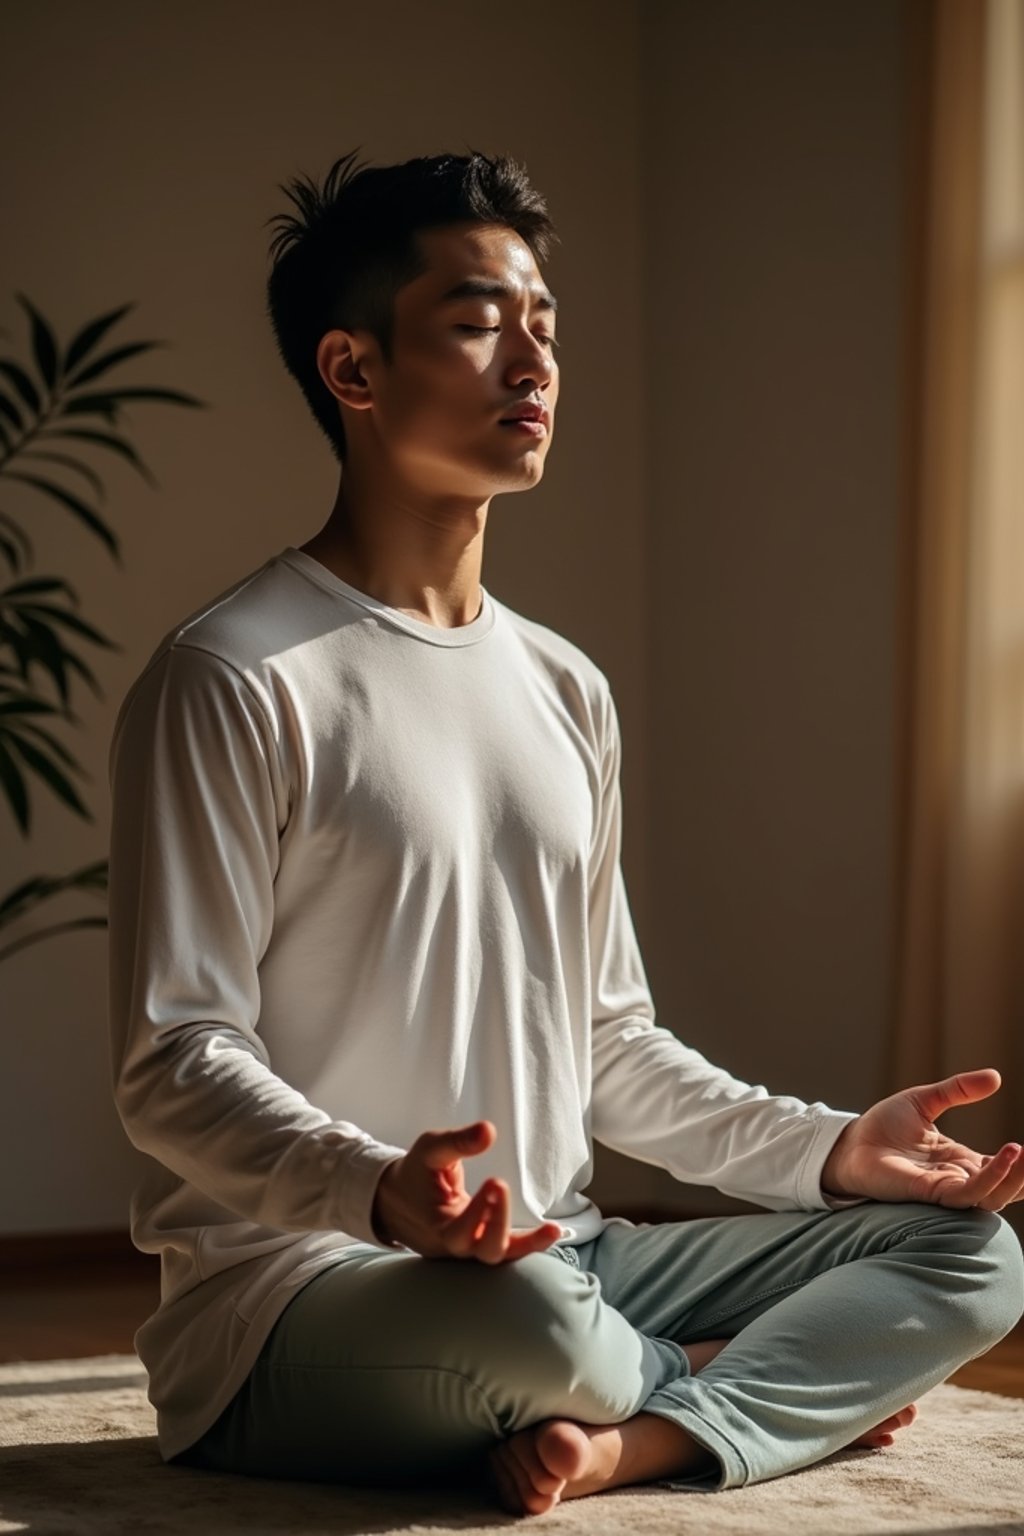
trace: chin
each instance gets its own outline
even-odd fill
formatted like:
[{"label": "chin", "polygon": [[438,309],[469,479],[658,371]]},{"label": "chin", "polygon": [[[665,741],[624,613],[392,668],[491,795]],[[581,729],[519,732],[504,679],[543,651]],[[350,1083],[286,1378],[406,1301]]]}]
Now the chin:
[{"label": "chin", "polygon": [[493,478],[499,482],[499,489],[495,493],[528,489],[537,484],[542,479],[545,468],[545,461],[534,454],[512,467],[505,465]]}]

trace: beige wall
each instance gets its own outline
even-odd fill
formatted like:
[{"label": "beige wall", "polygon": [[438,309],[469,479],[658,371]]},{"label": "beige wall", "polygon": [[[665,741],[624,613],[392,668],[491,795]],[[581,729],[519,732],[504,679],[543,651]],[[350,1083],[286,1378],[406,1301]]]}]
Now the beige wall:
[{"label": "beige wall", "polygon": [[[0,101],[9,125],[36,124],[8,161],[0,318],[18,355],[26,337],[13,291],[26,291],[67,338],[81,322],[132,298],[138,306],[110,339],[168,338],[170,346],[123,368],[124,381],[180,386],[211,402],[204,413],[138,406],[130,433],[161,483],[155,494],[126,468],[93,458],[108,483],[106,513],[124,541],[122,570],[81,527],[28,491],[4,494],[37,543],[36,573],[68,576],[82,597],[82,614],[125,647],[118,655],[87,651],[107,697],[76,694],[83,731],[63,733],[89,773],[90,828],[40,790],[29,844],[0,821],[1,895],[19,880],[104,856],[109,819],[106,750],[119,699],[166,628],[287,542],[300,543],[322,524],[336,487],[330,452],[277,359],[263,312],[267,218],[286,205],[275,184],[357,146],[376,163],[466,146],[517,154],[546,193],[563,238],[546,272],[560,299],[563,380],[557,433],[543,484],[529,495],[494,500],[482,579],[504,601],[572,637],[609,673],[623,720],[627,881],[661,1019],[742,1077],[858,1109],[868,1103],[877,1070],[889,933],[889,773],[902,283],[901,7],[772,5],[668,4],[560,0],[536,23],[460,1],[359,6],[313,0],[273,10],[232,0],[168,5],[46,3],[9,22]],[[37,944],[0,967],[0,1232],[86,1229],[123,1225],[137,1164],[108,1099],[105,940],[89,931]],[[596,1197],[694,1202],[662,1172],[601,1152]],[[49,920],[92,909],[69,899]]]},{"label": "beige wall", "polygon": [[[906,20],[902,5],[821,5],[812,0],[645,6],[642,138],[647,241],[646,330],[648,380],[650,689],[649,794],[653,822],[648,968],[661,1020],[738,1076],[777,1091],[860,1111],[879,1095],[891,930],[892,709],[895,643],[895,570],[904,406]],[[680,1188],[660,1170],[649,1187],[652,1200],[677,1203]],[[685,1193],[692,1208],[738,1209],[712,1190]]]}]

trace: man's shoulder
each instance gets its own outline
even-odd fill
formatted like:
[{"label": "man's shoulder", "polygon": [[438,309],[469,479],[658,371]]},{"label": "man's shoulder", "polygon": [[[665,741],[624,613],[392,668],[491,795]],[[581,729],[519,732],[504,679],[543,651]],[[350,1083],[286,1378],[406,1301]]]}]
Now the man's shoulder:
[{"label": "man's shoulder", "polygon": [[161,635],[140,672],[140,677],[172,651],[200,651],[246,677],[260,676],[268,658],[288,654],[311,630],[311,619],[302,584],[277,553],[203,600],[199,606],[179,619]]},{"label": "man's shoulder", "polygon": [[602,699],[610,690],[608,678],[602,669],[582,647],[557,630],[508,607],[502,602],[501,607],[523,646],[529,651],[536,661],[552,674],[574,678],[596,699]]},{"label": "man's shoulder", "polygon": [[560,631],[500,603],[508,623],[533,664],[553,679],[563,697],[567,691],[585,699],[588,712],[598,719],[604,715],[611,699],[611,687],[605,674],[591,655]]},{"label": "man's shoulder", "polygon": [[204,690],[211,677],[243,679],[249,693],[255,693],[269,714],[269,691],[263,686],[265,663],[276,654],[287,653],[294,639],[301,612],[287,569],[275,555],[212,595],[166,630],[151,650],[122,697],[115,726],[115,736],[129,705],[147,680],[159,676],[164,683],[173,664],[179,687],[191,688],[193,680]]},{"label": "man's shoulder", "polygon": [[240,671],[247,671],[287,642],[302,611],[295,602],[294,585],[277,556],[272,557],[207,598],[194,610],[176,621],[160,640],[154,655],[172,647],[186,646],[208,652]]}]

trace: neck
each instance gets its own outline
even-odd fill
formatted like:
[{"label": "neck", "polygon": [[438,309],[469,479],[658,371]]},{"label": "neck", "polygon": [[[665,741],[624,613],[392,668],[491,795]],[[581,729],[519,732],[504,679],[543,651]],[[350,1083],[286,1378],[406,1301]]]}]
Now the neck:
[{"label": "neck", "polygon": [[471,623],[480,613],[482,601],[480,578],[488,503],[404,493],[395,486],[371,497],[362,493],[357,479],[346,466],[328,522],[301,549],[358,590],[410,616],[446,629]]}]

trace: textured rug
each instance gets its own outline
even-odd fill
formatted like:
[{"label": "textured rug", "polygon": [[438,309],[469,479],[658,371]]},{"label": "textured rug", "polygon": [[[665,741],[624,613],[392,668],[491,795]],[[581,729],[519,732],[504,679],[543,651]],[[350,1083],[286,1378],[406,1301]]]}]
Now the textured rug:
[{"label": "textured rug", "polygon": [[146,1397],[144,1371],[134,1354],[0,1365],[0,1531],[46,1536],[154,1536],[186,1532],[202,1536],[382,1536],[386,1533],[483,1533],[529,1521],[539,1530],[605,1536],[681,1536],[725,1532],[735,1536],[773,1536],[893,1533],[1019,1533],[1024,1536],[1024,1401],[942,1385],[919,1399],[919,1418],[885,1450],[843,1450],[817,1465],[750,1487],[713,1493],[679,1492],[641,1484],[566,1502],[539,1516],[515,1516],[460,1490],[392,1491],[247,1478],[163,1464],[157,1451],[154,1413]]}]

